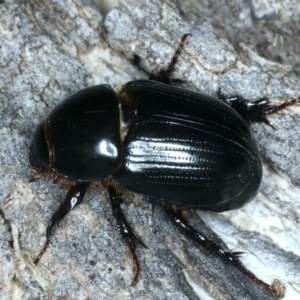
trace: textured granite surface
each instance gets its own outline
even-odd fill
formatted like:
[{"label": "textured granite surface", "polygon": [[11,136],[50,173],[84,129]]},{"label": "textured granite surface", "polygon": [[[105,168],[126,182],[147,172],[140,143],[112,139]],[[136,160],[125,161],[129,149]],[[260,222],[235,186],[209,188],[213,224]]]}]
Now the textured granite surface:
[{"label": "textured granite surface", "polygon": [[[133,64],[133,54],[141,56],[143,68],[148,72],[156,71],[167,65],[183,34],[190,33],[173,76],[187,81],[182,87],[216,96],[219,87],[224,95],[239,94],[251,100],[266,97],[275,103],[300,96],[299,65],[299,34],[298,23],[300,11],[296,1],[145,1],[131,0],[123,1],[105,16],[89,0],[55,1],[0,1],[0,171],[0,262],[2,269],[0,280],[0,299],[268,299],[274,299],[268,292],[243,276],[239,271],[200,249],[177,232],[157,207],[152,211],[152,206],[143,196],[129,193],[123,207],[135,231],[142,238],[148,249],[139,248],[138,253],[143,270],[137,287],[129,286],[133,275],[131,257],[119,236],[106,197],[96,191],[88,194],[84,203],[73,211],[56,231],[51,246],[37,267],[32,263],[44,243],[47,224],[66,193],[67,188],[44,180],[31,184],[27,181],[31,176],[28,170],[28,153],[34,129],[56,104],[72,93],[91,84],[109,83],[116,89],[129,80],[147,78],[147,74]],[[261,279],[271,284],[276,277],[286,288],[285,299],[300,299],[300,224],[300,169],[299,107],[295,106],[268,118],[276,129],[256,124],[253,129],[264,159],[264,176],[260,191],[256,199],[242,209],[218,215],[194,211],[188,215],[194,226],[213,235],[199,217],[225,241],[230,249],[245,252],[242,259],[246,266]]]}]

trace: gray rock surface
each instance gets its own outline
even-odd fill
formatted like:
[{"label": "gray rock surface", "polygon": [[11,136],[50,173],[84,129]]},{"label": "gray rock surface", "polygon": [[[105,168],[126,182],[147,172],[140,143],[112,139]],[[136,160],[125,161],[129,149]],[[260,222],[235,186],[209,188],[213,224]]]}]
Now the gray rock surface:
[{"label": "gray rock surface", "polygon": [[[299,9],[297,3],[280,1],[200,1],[153,1],[123,0],[107,16],[103,16],[89,0],[55,1],[10,1],[0,2],[0,171],[0,262],[2,269],[0,280],[0,299],[262,299],[274,299],[269,293],[243,276],[239,271],[207,253],[177,233],[158,208],[153,211],[151,205],[144,197],[129,193],[123,206],[127,216],[137,233],[149,248],[137,250],[143,270],[138,285],[131,288],[132,272],[132,260],[118,234],[106,197],[97,192],[91,192],[84,203],[73,211],[56,231],[50,247],[37,267],[32,263],[43,244],[47,224],[68,189],[45,180],[29,184],[28,156],[32,135],[37,124],[65,97],[85,86],[107,82],[115,88],[128,81],[148,77],[132,64],[132,55],[137,53],[143,60],[143,66],[148,71],[156,71],[167,65],[183,34],[190,33],[173,76],[187,81],[182,87],[213,95],[220,89],[224,95],[239,94],[250,100],[266,97],[275,103],[300,96],[298,31]],[[260,148],[265,159],[264,177],[260,192],[256,199],[242,209],[220,215],[194,212],[188,213],[192,224],[216,238],[202,222],[198,215],[234,250],[247,252],[243,257],[244,264],[259,277],[270,284],[277,277],[286,287],[286,299],[300,299],[300,244],[299,239],[300,227],[299,188],[294,187],[300,184],[299,166],[300,162],[299,107],[295,106],[268,118],[276,130],[262,125],[253,126]]]}]

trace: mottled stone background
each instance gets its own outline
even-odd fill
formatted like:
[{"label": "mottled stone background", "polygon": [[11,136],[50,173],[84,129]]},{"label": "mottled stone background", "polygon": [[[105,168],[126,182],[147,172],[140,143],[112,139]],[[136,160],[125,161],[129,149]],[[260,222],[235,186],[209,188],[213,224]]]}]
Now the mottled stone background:
[{"label": "mottled stone background", "polygon": [[[66,187],[44,180],[29,184],[28,155],[34,129],[56,104],[72,93],[87,86],[102,83],[109,83],[116,89],[129,80],[147,78],[147,74],[133,64],[133,54],[140,56],[143,70],[156,71],[167,65],[183,34],[190,33],[174,75],[186,81],[183,87],[216,96],[219,87],[224,95],[239,94],[253,101],[265,97],[276,103],[292,98],[300,97],[300,34],[299,30],[300,8],[298,1],[261,0],[257,1],[215,1],[183,0],[179,1],[143,0],[121,0],[113,10],[102,1],[97,1],[101,9],[88,0],[27,1],[1,0],[0,5],[0,140],[0,299],[223,299],[274,299],[268,292],[243,276],[239,271],[207,253],[179,234],[158,208],[153,209],[143,196],[129,193],[123,207],[136,232],[149,248],[137,250],[143,270],[137,287],[130,286],[133,274],[131,257],[119,236],[106,198],[96,191],[89,194],[84,203],[73,211],[56,231],[51,246],[37,267],[32,263],[44,243],[47,224],[66,193]],[[189,214],[192,225],[216,238],[203,223],[199,216],[225,241],[230,249],[245,252],[242,259],[246,266],[259,277],[270,284],[276,278],[285,285],[285,300],[300,299],[300,189],[300,153],[300,108],[295,106],[268,118],[276,130],[264,125],[252,126],[264,159],[264,176],[260,192],[256,199],[242,209],[223,214],[193,212]]]}]

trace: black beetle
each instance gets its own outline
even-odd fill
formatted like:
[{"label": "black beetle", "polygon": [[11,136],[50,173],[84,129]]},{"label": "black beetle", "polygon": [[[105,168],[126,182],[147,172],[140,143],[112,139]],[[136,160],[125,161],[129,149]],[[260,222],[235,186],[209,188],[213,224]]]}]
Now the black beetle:
[{"label": "black beetle", "polygon": [[278,106],[270,105],[265,98],[251,103],[240,97],[226,98],[220,95],[219,99],[181,89],[171,84],[180,80],[170,78],[187,35],[184,36],[168,68],[150,76],[149,80],[137,80],[126,83],[118,94],[108,85],[98,85],[79,91],[55,107],[48,117],[37,127],[31,147],[30,158],[31,170],[39,174],[32,182],[45,176],[53,179],[54,183],[63,182],[71,186],[65,199],[49,223],[46,234],[47,242],[35,261],[36,265],[50,243],[54,228],[73,208],[82,202],[85,193],[89,186],[96,183],[104,190],[108,191],[113,213],[117,221],[119,231],[133,255],[136,271],[132,284],[136,285],[141,269],[136,253],[136,244],[145,245],[133,232],[123,213],[120,205],[127,189],[153,197],[158,204],[182,232],[197,243],[238,268],[251,279],[268,289],[274,295],[279,295],[276,289],[257,278],[243,266],[239,259],[239,252],[232,252],[201,234],[188,224],[181,212],[181,208],[191,207],[214,212],[220,212],[241,207],[256,196],[262,177],[262,168],[256,143],[248,126],[253,122],[262,122],[269,124],[265,115],[276,112],[299,101],[299,99],[286,102]]}]

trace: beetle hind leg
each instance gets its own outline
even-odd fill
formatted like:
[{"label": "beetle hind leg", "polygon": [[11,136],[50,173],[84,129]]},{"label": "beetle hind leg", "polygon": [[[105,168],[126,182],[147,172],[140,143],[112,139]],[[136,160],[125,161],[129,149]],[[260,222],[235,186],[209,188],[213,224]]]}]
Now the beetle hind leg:
[{"label": "beetle hind leg", "polygon": [[180,79],[174,78],[171,77],[175,67],[178,61],[178,57],[179,57],[181,53],[186,39],[191,34],[184,34],[181,39],[181,41],[167,68],[163,69],[156,73],[151,73],[149,76],[149,80],[153,80],[168,84],[177,83],[184,83],[185,81]]},{"label": "beetle hind leg", "polygon": [[243,252],[234,252],[229,250],[224,246],[208,238],[204,235],[188,224],[187,220],[184,217],[180,209],[176,209],[170,206],[160,204],[166,214],[181,232],[187,237],[206,249],[210,253],[222,259],[225,263],[229,263],[238,269],[243,273],[249,278],[263,287],[270,291],[273,295],[277,297],[280,295],[280,291],[278,291],[272,286],[259,279],[243,265],[239,258]]},{"label": "beetle hind leg", "polygon": [[69,212],[82,202],[84,196],[86,191],[89,184],[87,183],[81,183],[71,187],[68,192],[66,197],[57,210],[54,214],[49,223],[46,232],[46,243],[37,257],[34,261],[34,264],[37,265],[49,246],[51,239],[52,238],[55,226],[60,226],[60,223]]},{"label": "beetle hind leg", "polygon": [[231,106],[235,110],[239,113],[242,118],[249,124],[254,123],[264,123],[274,128],[270,123],[266,117],[267,115],[274,114],[288,107],[300,102],[300,98],[288,100],[278,105],[272,105],[268,100],[264,98],[251,102],[240,96],[226,97],[219,90],[218,95],[219,99]]},{"label": "beetle hind leg", "polygon": [[136,245],[140,245],[146,248],[148,247],[133,233],[133,231],[124,215],[120,204],[122,203],[122,198],[118,197],[116,188],[112,186],[109,186],[108,189],[109,196],[112,209],[113,216],[114,216],[117,222],[117,226],[120,233],[123,239],[128,247],[132,255],[135,266],[135,274],[131,284],[133,286],[135,286],[138,280],[141,271],[141,267],[136,253]]}]

